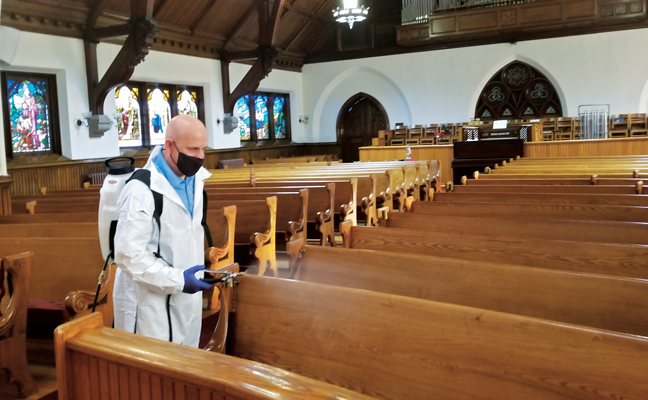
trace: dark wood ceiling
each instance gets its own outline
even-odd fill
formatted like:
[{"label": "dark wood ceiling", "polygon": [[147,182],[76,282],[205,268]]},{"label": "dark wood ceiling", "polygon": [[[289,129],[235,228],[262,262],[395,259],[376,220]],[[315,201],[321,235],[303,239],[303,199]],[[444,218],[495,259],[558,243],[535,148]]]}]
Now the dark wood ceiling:
[{"label": "dark wood ceiling", "polygon": [[[156,0],[153,7],[153,20],[162,27],[154,40],[152,49],[196,56],[220,58],[223,52],[238,52],[256,49],[259,41],[258,0]],[[96,28],[112,26],[125,23],[130,16],[131,0],[2,0],[2,25],[11,26],[22,30],[80,38],[84,36],[89,13],[100,3],[105,2],[105,6],[97,20]],[[342,1],[334,0],[286,0],[282,11],[275,43],[276,48],[281,52],[275,63],[275,67],[299,70],[307,56],[315,53],[334,33],[337,24],[332,17],[332,11]],[[106,41],[119,42],[113,39]]]}]

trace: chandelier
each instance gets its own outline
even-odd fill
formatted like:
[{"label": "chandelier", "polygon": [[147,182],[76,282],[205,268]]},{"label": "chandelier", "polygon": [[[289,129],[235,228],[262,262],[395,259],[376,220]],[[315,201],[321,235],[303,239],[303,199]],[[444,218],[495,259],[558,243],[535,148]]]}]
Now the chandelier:
[{"label": "chandelier", "polygon": [[344,0],[344,8],[339,7],[333,11],[333,15],[337,22],[342,23],[349,23],[350,29],[352,29],[355,22],[359,22],[363,21],[367,18],[369,7],[365,7],[364,5],[358,6],[358,0]]}]

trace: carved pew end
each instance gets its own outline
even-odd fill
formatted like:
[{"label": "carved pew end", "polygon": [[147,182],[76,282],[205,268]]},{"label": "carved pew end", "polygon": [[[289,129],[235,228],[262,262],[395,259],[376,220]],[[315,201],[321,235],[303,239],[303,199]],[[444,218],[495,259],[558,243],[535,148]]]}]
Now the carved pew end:
[{"label": "carved pew end", "polygon": [[486,174],[490,174],[491,170],[491,168],[489,167],[485,167],[484,172]]},{"label": "carved pew end", "polygon": [[595,174],[591,176],[591,181],[592,185],[597,185],[598,177],[598,176],[599,175]]},{"label": "carved pew end", "polygon": [[467,183],[467,175],[466,177],[465,175],[461,177],[461,183],[462,185],[466,185]]},{"label": "carved pew end", "polygon": [[474,171],[473,175],[473,179],[477,180],[478,178],[479,180],[479,171]]},{"label": "carved pew end", "polygon": [[446,182],[446,184],[445,189],[446,187],[446,192],[452,192],[453,190],[453,182],[450,181]]},{"label": "carved pew end", "polygon": [[636,184],[636,193],[639,194],[643,194],[643,181],[638,181]]}]

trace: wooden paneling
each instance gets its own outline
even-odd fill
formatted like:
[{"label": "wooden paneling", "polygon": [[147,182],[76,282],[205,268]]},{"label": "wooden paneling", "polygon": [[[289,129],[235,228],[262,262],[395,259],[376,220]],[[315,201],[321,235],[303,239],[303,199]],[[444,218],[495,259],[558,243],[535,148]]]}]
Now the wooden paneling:
[{"label": "wooden paneling", "polygon": [[[451,164],[453,157],[453,146],[446,145],[444,146],[410,146],[412,152],[411,157],[418,161],[429,160],[438,160],[439,163],[441,183],[452,180],[452,171]],[[374,161],[397,160],[401,160],[405,158],[406,146],[384,146],[382,147],[364,147],[360,148],[360,161]]]},{"label": "wooden paneling", "polygon": [[[587,140],[552,142],[525,142],[525,158],[575,157],[580,156],[604,156],[627,155],[637,155],[648,154],[648,138],[627,138],[623,139]],[[451,165],[453,158],[453,146],[410,146],[414,160],[438,160],[441,173],[441,182],[453,181],[453,175]],[[360,147],[360,161],[377,161],[405,159],[405,146],[379,146],[375,147]]]},{"label": "wooden paneling", "polygon": [[[428,48],[450,47],[535,39],[623,29],[646,27],[646,0],[637,0],[630,2],[622,0],[544,0],[539,2],[514,4],[506,6],[490,7],[431,15],[427,24],[414,24],[397,27],[397,41],[400,46],[424,46]],[[429,26],[431,32],[428,36],[420,35],[420,27]]]},{"label": "wooden paneling", "polygon": [[525,145],[525,158],[532,158],[571,157],[586,156],[605,156],[628,155],[639,155],[648,154],[648,138],[623,138],[621,139],[588,140],[553,142],[527,142]]},{"label": "wooden paneling", "polygon": [[11,194],[11,184],[13,183],[13,179],[9,176],[0,176],[0,215],[11,215],[12,211]]},{"label": "wooden paneling", "polygon": [[[80,189],[90,173],[105,172],[104,159],[89,161],[72,161],[53,163],[18,165],[8,165],[8,172],[14,182],[11,191],[12,196],[40,194],[40,187],[46,187],[50,190]],[[216,168],[218,161],[236,158],[242,158],[248,165],[252,160],[259,159],[326,154],[340,154],[340,146],[335,143],[315,144],[293,144],[274,146],[245,147],[234,149],[211,150],[206,152],[205,166],[211,169]],[[142,167],[146,162],[148,155],[136,155],[135,167]]]}]

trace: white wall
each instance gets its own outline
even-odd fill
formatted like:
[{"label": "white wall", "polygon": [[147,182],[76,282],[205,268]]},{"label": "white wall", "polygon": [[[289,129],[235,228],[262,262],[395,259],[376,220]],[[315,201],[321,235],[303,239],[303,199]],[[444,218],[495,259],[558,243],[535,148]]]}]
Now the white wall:
[{"label": "white wall", "polygon": [[[258,89],[259,91],[263,91],[283,93],[288,93],[290,97],[291,123],[291,133],[293,142],[302,142],[306,141],[304,125],[299,123],[299,116],[303,114],[303,97],[302,74],[283,70],[273,70],[266,78],[262,80]],[[245,75],[251,66],[243,64],[230,63],[230,86],[232,91]]]},{"label": "white wall", "polygon": [[[60,123],[62,152],[65,157],[76,159],[85,158],[100,157],[102,153],[101,149],[105,146],[106,140],[99,140],[103,143],[96,146],[94,150],[89,146],[84,146],[88,139],[87,134],[75,129],[70,132],[74,119],[89,109],[88,105],[85,74],[85,66],[82,40],[30,33],[31,32],[21,32],[17,51],[11,63],[1,65],[2,70],[31,72],[52,74],[56,75]],[[87,148],[87,154],[83,155],[78,151],[80,146],[82,150]]]},{"label": "white wall", "polygon": [[[18,49],[12,63],[0,63],[0,69],[5,70],[55,74],[57,82],[62,152],[64,156],[73,159],[105,158],[119,155],[118,136],[115,125],[100,138],[90,138],[87,126],[78,127],[74,122],[89,110],[83,44],[83,40],[24,32],[20,32]],[[220,62],[216,60],[152,51],[135,69],[132,80],[201,86],[204,91],[206,124],[209,136],[208,146],[212,148],[235,148],[240,146],[238,133],[224,134],[222,125],[216,123],[223,118],[223,106]],[[304,128],[297,121],[302,112],[302,85],[300,73],[276,70],[261,82],[260,90],[269,90],[291,94],[292,128],[294,141],[304,138]],[[120,50],[120,46],[102,43],[97,48],[98,71],[101,78]],[[245,65],[232,63],[230,67],[231,87],[235,87],[249,67]],[[110,117],[116,112],[114,91],[110,91],[104,103],[104,113]],[[0,175],[6,162],[2,154],[0,166]]]},{"label": "white wall", "polygon": [[488,80],[503,66],[514,60],[524,61],[544,73],[557,89],[566,116],[577,116],[579,105],[598,103],[610,104],[612,114],[642,112],[648,111],[648,53],[642,50],[648,41],[648,29],[641,29],[570,37],[425,52],[400,55],[306,65],[303,70],[304,112],[313,121],[306,126],[305,140],[309,142],[335,141],[337,117],[343,104],[356,93],[363,92],[375,97],[385,107],[391,126],[396,122],[403,122],[407,125],[466,121],[473,116],[479,94]]}]

